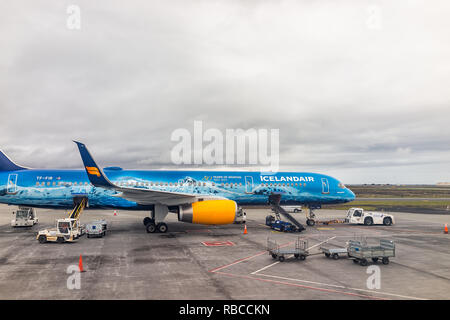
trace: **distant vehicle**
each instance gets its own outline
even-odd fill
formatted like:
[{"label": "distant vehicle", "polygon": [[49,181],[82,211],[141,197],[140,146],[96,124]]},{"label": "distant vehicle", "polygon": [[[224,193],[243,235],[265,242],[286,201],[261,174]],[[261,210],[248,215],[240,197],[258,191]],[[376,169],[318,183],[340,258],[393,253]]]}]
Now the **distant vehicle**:
[{"label": "distant vehicle", "polygon": [[363,224],[368,226],[376,224],[381,224],[389,226],[395,223],[394,216],[392,215],[380,212],[373,212],[365,211],[361,208],[350,208],[347,213],[346,217],[345,222],[351,224]]},{"label": "distant vehicle", "polygon": [[[295,213],[302,212],[302,207],[300,206],[280,206],[287,212],[291,212]],[[273,207],[272,210],[273,211],[274,211]]]},{"label": "distant vehicle", "polygon": [[38,223],[38,219],[36,216],[35,210],[32,208],[27,208],[19,207],[18,211],[13,212],[13,218],[11,221],[11,226],[14,227],[31,227]]},{"label": "distant vehicle", "polygon": [[236,217],[234,223],[237,224],[245,224],[246,222],[246,214],[243,210],[242,208],[239,208],[236,213]]},{"label": "distant vehicle", "polygon": [[47,229],[39,231],[36,238],[40,243],[53,242],[61,243],[68,242],[73,242],[77,240],[82,234],[79,224],[77,219],[66,218],[64,219],[58,219],[56,222],[56,229]]},{"label": "distant vehicle", "polygon": [[106,224],[105,224],[101,221],[97,221],[93,222],[86,224],[86,232],[87,238],[96,237],[100,237],[100,238],[106,235]]}]

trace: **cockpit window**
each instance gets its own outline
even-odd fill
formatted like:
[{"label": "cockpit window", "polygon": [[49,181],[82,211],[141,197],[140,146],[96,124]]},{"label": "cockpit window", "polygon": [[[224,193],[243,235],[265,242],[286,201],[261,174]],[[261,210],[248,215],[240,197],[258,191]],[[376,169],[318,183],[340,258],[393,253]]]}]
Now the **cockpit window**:
[{"label": "cockpit window", "polygon": [[338,186],[340,188],[345,189],[346,187],[343,183],[339,183]]}]

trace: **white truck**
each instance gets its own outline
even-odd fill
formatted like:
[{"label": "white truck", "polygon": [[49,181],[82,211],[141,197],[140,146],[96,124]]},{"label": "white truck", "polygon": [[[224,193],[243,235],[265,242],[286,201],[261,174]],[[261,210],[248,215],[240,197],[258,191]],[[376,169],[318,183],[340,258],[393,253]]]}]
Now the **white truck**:
[{"label": "white truck", "polygon": [[234,223],[237,224],[245,224],[246,222],[246,214],[240,206],[238,209]]},{"label": "white truck", "polygon": [[347,213],[347,215],[344,221],[350,224],[363,224],[369,226],[376,224],[380,225],[380,224],[384,225],[389,226],[395,223],[395,220],[393,215],[388,214],[380,212],[373,212],[365,211],[361,208],[350,208]]},{"label": "white truck", "polygon": [[[282,205],[281,207],[287,212],[295,213],[302,212],[302,207],[300,206],[294,206]],[[273,211],[274,211],[273,207],[272,210]]]},{"label": "white truck", "polygon": [[14,227],[31,227],[38,223],[38,219],[36,216],[35,210],[33,208],[19,207],[17,211],[13,212],[13,218],[11,221],[11,226]]}]

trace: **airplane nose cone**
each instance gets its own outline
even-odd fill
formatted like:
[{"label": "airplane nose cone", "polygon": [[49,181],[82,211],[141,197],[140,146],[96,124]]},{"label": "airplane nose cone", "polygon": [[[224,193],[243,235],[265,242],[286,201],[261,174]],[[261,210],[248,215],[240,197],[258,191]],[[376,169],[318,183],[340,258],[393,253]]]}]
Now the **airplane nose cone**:
[{"label": "airplane nose cone", "polygon": [[354,193],[349,189],[347,189],[346,200],[349,202],[355,200],[356,197]]}]

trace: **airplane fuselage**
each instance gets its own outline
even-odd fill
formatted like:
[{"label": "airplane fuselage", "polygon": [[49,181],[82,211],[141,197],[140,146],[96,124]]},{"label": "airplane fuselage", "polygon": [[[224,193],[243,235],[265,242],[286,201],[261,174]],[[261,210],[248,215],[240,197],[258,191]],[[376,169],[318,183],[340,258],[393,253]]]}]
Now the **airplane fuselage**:
[{"label": "airplane fuselage", "polygon": [[[264,174],[252,171],[183,171],[143,170],[124,170],[112,167],[103,169],[105,174],[115,185],[159,191],[175,192],[200,196],[213,196],[226,198],[234,201],[239,205],[267,205],[269,194],[281,194],[281,204],[292,204],[313,205],[345,203],[354,200],[353,192],[340,183],[337,179],[323,174],[300,172],[279,172],[275,174]],[[58,208],[73,208],[73,197],[88,197],[89,208],[111,208],[135,210],[147,210],[149,206],[143,206],[120,197],[117,191],[96,187],[91,184],[85,170],[32,170],[0,171],[0,203],[35,207]]]}]

